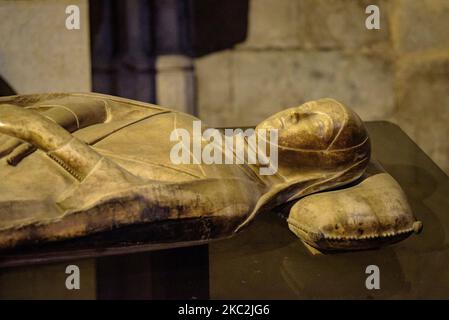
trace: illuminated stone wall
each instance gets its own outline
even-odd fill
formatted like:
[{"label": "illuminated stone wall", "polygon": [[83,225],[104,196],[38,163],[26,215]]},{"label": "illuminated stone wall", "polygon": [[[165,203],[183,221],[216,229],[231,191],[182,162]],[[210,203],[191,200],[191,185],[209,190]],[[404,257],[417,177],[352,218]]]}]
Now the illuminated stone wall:
[{"label": "illuminated stone wall", "polygon": [[[30,1],[24,0],[14,1],[0,0],[0,19],[1,23],[0,36],[2,43],[0,47],[0,73],[16,92],[21,94],[37,92],[80,91],[90,91],[91,85],[88,9],[88,2],[84,0],[65,0],[61,1],[53,0]],[[80,30],[67,30],[65,21],[68,16],[65,12],[67,5],[78,5],[80,12]]]}]

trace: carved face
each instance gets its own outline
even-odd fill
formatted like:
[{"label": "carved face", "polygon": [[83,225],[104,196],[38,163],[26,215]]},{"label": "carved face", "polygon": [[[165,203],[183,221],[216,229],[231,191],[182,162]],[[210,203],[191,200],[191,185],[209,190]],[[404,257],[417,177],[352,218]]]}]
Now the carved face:
[{"label": "carved face", "polygon": [[260,123],[256,129],[278,129],[279,157],[280,166],[302,168],[318,168],[323,169],[330,168],[334,169],[360,160],[369,157],[370,150],[368,136],[363,124],[356,114],[333,99],[321,99],[279,112]]},{"label": "carved face", "polygon": [[302,107],[296,107],[281,112],[269,118],[260,124],[258,127],[279,129],[279,144],[284,147],[301,149],[305,148],[313,150],[318,150],[325,149],[330,143],[333,137],[334,125],[334,121],[329,115],[322,113],[304,111]]}]

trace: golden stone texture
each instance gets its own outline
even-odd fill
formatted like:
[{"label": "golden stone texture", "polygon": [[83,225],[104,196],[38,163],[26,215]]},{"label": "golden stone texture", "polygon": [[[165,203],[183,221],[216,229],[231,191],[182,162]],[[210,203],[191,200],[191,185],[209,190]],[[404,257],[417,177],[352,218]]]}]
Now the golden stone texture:
[{"label": "golden stone texture", "polygon": [[[261,176],[256,164],[173,164],[170,159],[170,151],[174,144],[168,140],[173,129],[181,128],[192,131],[193,116],[154,105],[111,96],[90,93],[62,94],[25,95],[0,98],[0,234],[0,248],[5,249],[70,239],[119,230],[124,227],[147,226],[151,244],[158,248],[206,242],[213,239],[231,236],[248,224],[262,211],[275,211],[281,206],[293,205],[289,220],[290,228],[307,244],[321,250],[366,249],[397,241],[420,229],[420,223],[415,221],[402,191],[394,180],[379,168],[365,171],[370,161],[370,141],[363,123],[354,112],[332,99],[321,99],[279,112],[260,123],[256,129],[277,129],[279,133],[278,170],[273,176]],[[343,186],[341,191],[316,193]],[[337,224],[338,230],[331,229]]]}]

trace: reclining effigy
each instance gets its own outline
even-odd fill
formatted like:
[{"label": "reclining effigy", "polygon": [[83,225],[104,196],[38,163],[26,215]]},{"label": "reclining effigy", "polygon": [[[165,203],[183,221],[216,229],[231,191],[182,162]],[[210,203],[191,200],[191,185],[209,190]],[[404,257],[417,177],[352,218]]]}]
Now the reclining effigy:
[{"label": "reclining effigy", "polygon": [[[362,122],[354,112],[333,99],[321,99],[279,112],[260,123],[255,130],[277,131],[275,147],[277,153],[276,166],[272,174],[261,174],[262,163],[242,158],[225,163],[206,163],[199,161],[191,149],[183,149],[193,161],[173,161],[173,133],[185,132],[193,134],[192,122],[199,120],[192,116],[154,105],[101,94],[62,93],[0,97],[0,250],[14,250],[24,247],[68,240],[76,241],[88,236],[147,226],[146,239],[155,245],[175,246],[180,243],[195,244],[231,236],[245,227],[263,211],[276,211],[280,206],[291,205],[287,226],[309,247],[324,252],[331,251],[369,249],[400,241],[423,227],[414,217],[403,192],[395,180],[370,158],[370,139]],[[230,155],[222,144],[215,152],[215,156]],[[247,152],[253,147],[246,136],[242,141]],[[211,142],[202,137],[200,143],[204,147]]]}]

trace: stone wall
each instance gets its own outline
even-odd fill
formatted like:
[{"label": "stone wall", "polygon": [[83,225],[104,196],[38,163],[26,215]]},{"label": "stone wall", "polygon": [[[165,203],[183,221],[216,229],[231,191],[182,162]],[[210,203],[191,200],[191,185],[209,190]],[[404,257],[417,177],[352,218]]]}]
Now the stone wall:
[{"label": "stone wall", "polygon": [[[22,0],[13,1],[7,0],[0,0],[0,38],[2,42],[0,48],[0,74],[12,87],[16,92],[21,94],[41,92],[76,91],[90,91],[91,85],[90,56],[88,18],[88,5],[87,0],[65,0],[61,1],[55,0],[42,0],[38,1]],[[80,30],[69,30],[64,26],[67,16],[65,12],[66,7],[71,4],[78,5],[80,9]]]},{"label": "stone wall", "polygon": [[[333,97],[351,107],[365,120],[390,120],[401,126],[439,166],[449,173],[449,80],[449,1],[442,0],[250,0],[249,4],[246,40],[225,50],[217,51],[197,58],[195,64],[197,79],[197,107],[200,117],[213,126],[253,125],[276,111],[322,97]],[[366,8],[370,3],[380,7],[381,30],[369,30],[365,28]]]}]

